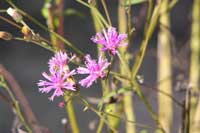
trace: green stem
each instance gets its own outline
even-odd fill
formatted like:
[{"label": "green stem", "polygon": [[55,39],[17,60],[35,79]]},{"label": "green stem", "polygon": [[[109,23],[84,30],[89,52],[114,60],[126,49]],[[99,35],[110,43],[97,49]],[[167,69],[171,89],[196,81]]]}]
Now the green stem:
[{"label": "green stem", "polygon": [[[95,2],[96,7],[94,8],[90,8],[90,11],[92,16],[95,29],[96,32],[102,31],[101,30],[103,27],[103,22],[101,22],[100,18],[95,14],[97,14],[97,10],[96,8],[97,6]],[[106,79],[107,80],[103,80],[101,81],[102,89],[102,95],[105,96],[109,91],[108,80]],[[105,115],[102,115],[100,119],[100,121],[97,129],[97,133],[103,132],[102,131],[106,117]],[[99,56],[105,56],[105,54],[103,53],[101,53],[101,45],[97,45],[97,52]],[[109,125],[110,125],[110,121],[108,120]],[[107,107],[106,105],[105,110]]]},{"label": "green stem", "polygon": [[148,43],[154,31],[157,24],[157,21],[159,16],[159,12],[160,4],[158,4],[154,9],[153,13],[149,26],[145,35],[145,37],[141,44],[141,46],[138,54],[135,60],[135,62],[132,68],[131,77],[131,78],[135,78],[136,75],[141,65],[144,58],[144,57]]},{"label": "green stem", "polygon": [[[159,90],[163,91],[172,96],[172,83],[171,76],[169,75],[172,75],[171,68],[171,46],[170,42],[171,38],[170,31],[170,19],[169,12],[167,12],[169,1],[167,0],[163,0],[162,4],[161,5],[159,23],[160,21],[160,29],[158,37],[158,73],[158,81],[160,81],[164,79],[167,77],[171,77],[158,85]],[[168,97],[159,93],[158,94],[158,104],[159,120],[163,126],[166,132],[171,132],[173,116],[173,104],[172,100]],[[167,104],[167,108],[166,106]]]},{"label": "green stem", "polygon": [[[146,85],[142,84],[146,87],[152,88],[154,91],[159,91],[157,92],[163,95],[164,95],[169,98],[175,103],[182,108],[183,108],[183,104],[181,103],[174,97],[170,94],[169,94],[166,92],[156,88],[157,87],[150,87]],[[111,74],[120,81],[123,82],[123,80],[125,80],[131,82],[131,79],[126,76],[122,75],[122,74],[111,71],[110,70],[110,74]],[[166,82],[162,80],[162,82],[157,83],[160,84],[163,82]],[[166,78],[165,80],[167,80]]]},{"label": "green stem", "polygon": [[[130,44],[131,26],[131,8],[130,3],[126,13],[126,10],[124,6],[121,6],[124,4],[125,0],[119,0],[118,7],[118,22],[119,32],[122,33],[127,33],[128,31],[128,41]],[[128,118],[130,120],[135,121],[135,116],[133,102],[132,96],[132,92],[128,92],[130,93],[126,93],[123,98],[123,103],[121,103],[121,105],[123,104],[123,110],[118,114],[122,115],[122,111],[124,111],[126,118]],[[118,56],[119,58],[121,63],[120,68],[120,73],[123,75],[127,75],[128,78],[130,78],[130,75],[128,74],[132,73],[130,71],[129,64],[129,60],[127,57],[127,48],[129,47],[123,47],[119,49],[120,53],[120,55],[118,52]],[[126,133],[136,133],[136,129],[135,125],[131,124],[127,122],[126,123]],[[130,82],[126,80],[123,80],[122,82],[122,86],[127,86],[125,85],[130,84]],[[118,124],[119,124],[120,120],[119,120],[115,122]],[[129,0],[129,4],[130,2],[130,0]]]},{"label": "green stem", "polygon": [[200,115],[198,115],[200,106],[198,105],[200,100],[200,88],[199,83],[200,73],[199,69],[200,63],[200,24],[199,26],[200,18],[200,11],[199,13],[200,5],[200,0],[195,0],[193,1],[192,22],[191,41],[191,55],[190,74],[190,83],[189,83],[191,91],[191,95],[190,104],[191,107],[190,112],[190,124],[191,126],[190,133],[198,133],[200,130],[199,122],[200,120]]},{"label": "green stem", "polygon": [[94,11],[96,15],[102,22],[106,27],[110,27],[109,23],[108,23],[98,10],[95,6],[87,4],[87,3],[81,0],[76,0],[77,2],[89,8],[89,9],[93,9],[93,13]]},{"label": "green stem", "polygon": [[101,0],[101,2],[103,6],[107,19],[110,26],[112,26],[112,24],[108,10],[105,0]]},{"label": "green stem", "polygon": [[[52,29],[50,30],[55,31],[54,18],[53,12],[54,12],[52,8],[50,8],[52,7],[48,8],[48,16],[46,21],[49,22],[47,24],[49,29]],[[54,48],[54,49],[59,50],[57,48],[59,47],[57,43],[57,39],[54,34],[51,33],[50,36],[51,42]]]},{"label": "green stem", "polygon": [[[125,118],[114,114],[113,113],[109,113],[104,111],[99,111],[95,108],[81,96],[79,94],[78,98],[80,99],[84,106],[85,106],[89,109],[95,113],[101,118],[102,118],[103,121],[109,126],[110,126],[108,122],[106,121],[102,115],[110,116],[120,119],[124,120],[124,121],[135,125],[142,128],[155,129],[155,127],[148,125],[142,124],[137,122],[136,124],[136,122]],[[109,127],[114,130],[112,131],[117,131],[112,127]]]},{"label": "green stem", "polygon": [[69,119],[71,127],[73,133],[79,133],[80,132],[79,129],[77,122],[77,119],[75,113],[74,107],[71,99],[67,101],[66,109],[68,114]]},{"label": "green stem", "polygon": [[156,123],[161,131],[164,133],[166,133],[166,132],[163,128],[159,120],[157,115],[154,111],[152,107],[146,98],[142,91],[140,86],[135,79],[134,81],[133,79],[132,84],[135,89],[133,90],[136,91],[136,92],[139,97],[143,102],[147,108],[152,118]]},{"label": "green stem", "polygon": [[17,7],[11,0],[6,0],[10,5],[16,9],[17,9],[18,12],[25,16],[40,27],[45,30],[49,32],[62,41],[67,45],[70,47],[76,52],[82,56],[84,56],[84,53],[69,41],[63,37],[61,36],[57,33],[52,30],[47,28],[47,27],[42,24],[37,20],[22,10]]},{"label": "green stem", "polygon": [[0,82],[0,87],[1,85],[4,89],[5,87],[5,89],[8,93],[11,99],[14,104],[14,107],[17,114],[20,120],[26,129],[29,133],[32,133],[32,131],[28,124],[27,123],[24,117],[20,108],[19,104],[14,95],[10,89],[7,85],[8,84]]},{"label": "green stem", "polygon": [[23,41],[30,42],[38,45],[52,52],[56,51],[55,50],[45,42],[40,42],[32,40],[26,40],[23,38],[16,37],[12,39],[15,39],[13,40]]},{"label": "green stem", "polygon": [[149,25],[152,13],[153,7],[153,0],[149,0],[148,2],[148,6],[147,17],[144,30],[144,32],[145,34]]},{"label": "green stem", "polygon": [[1,8],[0,13],[6,13],[8,11],[4,9],[2,9]]},{"label": "green stem", "polygon": [[102,133],[102,131],[103,129],[105,116],[101,116],[104,118],[100,118],[100,123],[99,121],[98,127],[96,133]]},{"label": "green stem", "polygon": [[[109,123],[104,116],[104,113],[101,112],[96,109],[91,105],[82,97],[79,95],[78,98],[80,99],[84,106],[85,106],[97,114],[101,119],[100,120],[104,122],[100,124],[104,124],[103,123],[107,124],[107,125],[111,130],[112,131],[117,132],[117,130],[109,124]],[[99,130],[102,130],[103,126],[102,128],[101,126]]]},{"label": "green stem", "polygon": [[14,22],[2,16],[0,16],[0,20],[1,19],[6,22],[14,26],[19,29],[23,28],[22,27]]}]

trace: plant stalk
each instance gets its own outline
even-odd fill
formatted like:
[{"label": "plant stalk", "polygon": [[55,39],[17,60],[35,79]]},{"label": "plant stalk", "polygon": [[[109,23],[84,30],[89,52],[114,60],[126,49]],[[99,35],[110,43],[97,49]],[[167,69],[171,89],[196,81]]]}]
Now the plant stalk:
[{"label": "plant stalk", "polygon": [[190,103],[191,107],[190,112],[190,133],[198,133],[200,130],[200,114],[199,116],[200,110],[200,104],[199,106],[200,100],[200,88],[199,84],[200,70],[199,68],[200,64],[200,23],[200,11],[199,13],[200,5],[200,0],[194,0],[193,3],[192,20],[191,46],[191,55],[190,74],[190,78],[189,89],[191,89],[191,96]]},{"label": "plant stalk", "polygon": [[[127,33],[128,30],[128,41],[130,44],[130,34],[131,24],[130,17],[128,22],[128,17],[132,16],[131,15],[131,9],[130,5],[128,8],[129,8],[127,13],[126,15],[126,11],[125,7],[121,6],[125,3],[125,0],[119,0],[118,7],[118,21],[119,25],[118,25],[120,34],[121,33]],[[126,118],[128,118],[130,120],[135,121],[135,116],[133,106],[132,92],[125,94],[123,98],[123,110],[125,113]],[[120,60],[127,64],[124,64],[120,65],[120,72],[122,75],[126,75],[129,69],[128,65],[129,63],[129,59],[127,57],[127,46],[119,49],[120,53],[120,55],[122,56],[118,57],[122,59]],[[136,130],[135,125],[131,124],[127,122],[126,123],[126,133],[136,133]],[[125,80],[123,81],[122,82],[122,86],[125,86],[130,83],[129,82]],[[120,125],[119,124],[120,120],[116,121],[116,124]],[[120,116],[122,113],[122,109],[120,113],[119,111]],[[127,66],[128,68],[125,67]],[[129,75],[128,77],[130,77]],[[121,102],[120,104],[122,104]]]},{"label": "plant stalk", "polygon": [[[167,0],[163,0],[162,4],[161,2],[159,23],[160,25],[160,30],[158,36],[158,81],[163,81],[161,80],[165,79],[165,81],[161,83],[158,84],[158,89],[172,96],[173,95],[172,90],[172,86],[171,73],[172,75],[171,68],[171,60],[170,33],[170,19],[169,12],[167,12],[169,1]],[[160,93],[158,93],[158,109],[159,115],[158,115],[160,123],[161,123],[166,132],[171,132],[173,116],[173,101],[168,97]]]}]

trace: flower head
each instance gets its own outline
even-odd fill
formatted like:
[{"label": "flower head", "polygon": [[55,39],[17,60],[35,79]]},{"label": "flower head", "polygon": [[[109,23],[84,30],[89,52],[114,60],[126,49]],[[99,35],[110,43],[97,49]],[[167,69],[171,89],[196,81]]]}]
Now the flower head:
[{"label": "flower head", "polygon": [[86,68],[84,67],[80,67],[77,69],[77,73],[82,74],[89,74],[89,76],[88,76],[84,79],[83,79],[79,82],[82,86],[87,88],[91,86],[93,82],[97,80],[99,78],[104,78],[106,75],[104,71],[110,64],[111,63],[108,63],[106,59],[104,60],[100,55],[98,62],[95,61],[97,60],[92,60],[90,56],[91,55],[86,55],[85,57],[86,61],[85,62]]},{"label": "flower head", "polygon": [[120,46],[125,46],[128,44],[123,42],[127,37],[127,34],[120,34],[115,30],[117,29],[113,27],[109,27],[107,31],[105,30],[104,29],[102,33],[100,32],[96,34],[96,35],[91,38],[91,40],[95,43],[100,44],[104,46],[102,49],[102,51],[108,51],[113,55],[115,55],[117,52],[117,48]]},{"label": "flower head", "polygon": [[[69,59],[66,53],[59,52],[55,54],[55,57],[52,57],[49,61],[49,69],[50,73],[48,74],[45,72],[42,73],[43,77],[47,79],[45,80],[40,80],[38,84],[39,88],[39,91],[43,93],[48,93],[53,90],[54,91],[52,95],[49,99],[52,101],[53,101],[55,96],[62,96],[64,95],[64,91],[67,90],[76,91],[76,85],[74,81],[72,80],[71,80],[73,75],[75,74],[75,70],[69,71],[68,65]],[[65,69],[66,68],[68,69]]]},{"label": "flower head", "polygon": [[50,59],[48,63],[49,65],[49,70],[53,72],[64,71],[69,70],[68,65],[69,62],[75,58],[75,56],[70,57],[72,58],[68,57],[68,55],[64,52],[60,51],[56,53],[55,56]]}]

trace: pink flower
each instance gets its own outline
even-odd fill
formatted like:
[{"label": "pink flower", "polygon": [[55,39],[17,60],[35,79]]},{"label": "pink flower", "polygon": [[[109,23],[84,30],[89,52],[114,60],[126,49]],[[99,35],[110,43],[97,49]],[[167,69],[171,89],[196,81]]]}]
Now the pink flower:
[{"label": "pink flower", "polygon": [[99,78],[104,78],[106,75],[104,71],[110,64],[111,63],[108,63],[106,59],[104,61],[103,58],[100,56],[97,64],[96,60],[92,60],[90,56],[91,55],[86,55],[85,57],[86,61],[85,62],[86,68],[84,67],[80,67],[77,69],[77,73],[82,74],[89,74],[89,76],[84,79],[83,79],[78,83],[82,84],[80,85],[87,88],[91,86],[93,82],[97,80]]},{"label": "pink flower", "polygon": [[115,55],[117,52],[117,48],[121,46],[125,46],[128,44],[123,42],[127,37],[127,34],[118,34],[118,33],[114,27],[109,27],[107,31],[103,30],[103,33],[100,32],[96,34],[96,35],[91,38],[91,40],[95,43],[100,44],[104,46],[102,49],[102,51],[109,51],[110,54]]},{"label": "pink flower", "polygon": [[68,70],[68,63],[76,57],[74,56],[73,55],[70,59],[68,56],[65,52],[60,51],[56,53],[55,56],[50,59],[48,63],[49,65],[49,70],[53,72],[53,71],[55,72],[59,71],[63,71]]},{"label": "pink flower", "polygon": [[71,76],[75,74],[75,70],[72,70],[74,71],[63,73],[58,72],[56,73],[52,73],[49,75],[46,73],[45,72],[41,74],[48,80],[40,80],[38,84],[38,85],[40,88],[39,87],[39,91],[43,93],[48,93],[53,90],[54,90],[54,91],[51,97],[50,98],[51,101],[53,101],[55,96],[63,96],[64,94],[64,90],[69,90],[76,91],[75,83],[70,80]]},{"label": "pink flower", "polygon": [[[75,70],[69,71],[68,64],[71,59],[69,59],[66,53],[59,52],[55,54],[55,57],[52,57],[49,61],[49,68],[50,74],[48,74],[45,72],[42,73],[43,77],[47,79],[45,80],[40,80],[38,84],[39,88],[39,91],[43,93],[49,93],[50,91],[54,91],[52,95],[49,99],[52,101],[53,101],[55,96],[62,96],[64,95],[64,91],[67,90],[76,91],[76,85],[74,81],[72,80],[71,80],[73,75],[75,74]],[[68,69],[65,69],[66,68]]]}]

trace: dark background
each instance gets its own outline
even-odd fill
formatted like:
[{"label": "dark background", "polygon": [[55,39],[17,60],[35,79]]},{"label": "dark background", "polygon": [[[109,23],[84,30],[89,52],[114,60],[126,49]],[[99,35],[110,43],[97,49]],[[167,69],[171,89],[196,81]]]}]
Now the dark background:
[{"label": "dark background", "polygon": [[[47,64],[48,60],[54,54],[34,44],[15,41],[6,41],[0,40],[0,64],[3,64],[14,76],[22,88],[24,93],[29,101],[31,106],[41,125],[48,127],[53,133],[63,132],[64,129],[61,123],[61,119],[66,117],[65,110],[58,107],[57,105],[60,98],[56,98],[55,102],[51,102],[47,99],[49,95],[42,94],[38,92],[38,88],[36,84],[42,77],[40,72],[47,71]],[[90,40],[90,37],[95,34],[92,21],[89,10],[81,5],[71,0],[65,2],[65,8],[74,8],[80,11],[85,15],[82,19],[76,16],[65,16],[65,36],[79,48],[86,53],[90,53],[94,58],[96,55],[96,48]],[[171,13],[172,30],[171,30],[175,40],[173,44],[174,52],[174,56],[176,56],[190,37],[190,24],[192,0],[179,0],[178,4],[174,8]],[[40,9],[43,7],[43,0],[16,0],[16,4],[25,11],[33,16],[45,25],[45,20],[41,15]],[[153,56],[146,56],[146,57],[141,68],[140,74],[144,75],[145,82],[152,85],[156,85],[156,58]],[[14,116],[10,107],[0,100],[0,133],[10,133],[13,119]],[[92,131],[88,127],[88,123],[94,120],[98,120],[95,114],[89,111],[83,112],[83,107],[76,103],[75,104],[75,108],[81,132],[87,133]],[[138,122],[151,125],[154,123],[142,102],[136,97],[134,97],[134,109],[136,112],[136,118]],[[81,89],[82,96],[101,97],[101,91],[97,83],[88,89]],[[179,106],[174,105],[174,119],[173,132],[176,133],[181,125],[181,110]],[[114,27],[117,26],[117,0],[109,0],[108,4]],[[14,27],[0,20],[0,31],[6,31],[11,33],[16,36],[22,36],[22,34]],[[131,52],[136,51],[141,41],[142,35],[142,31],[138,29],[137,34],[132,43]],[[145,93],[153,105],[155,110],[157,109],[157,101],[155,92],[144,88]],[[31,22],[26,20],[27,24],[34,29],[34,31],[45,37],[48,37],[48,33],[43,31]],[[147,49],[156,50],[157,40],[156,33]],[[137,18],[137,15],[142,5],[132,6],[134,14],[132,19]],[[181,101],[182,99],[183,93],[174,91],[174,96]],[[2,0],[0,0],[0,9],[5,9],[9,6]],[[120,127],[124,126],[124,122],[123,121]],[[119,132],[124,132],[122,127]],[[1,92],[5,91],[0,87]],[[9,16],[5,15],[4,16],[9,18]],[[139,127],[137,131],[141,130]],[[183,57],[181,58],[187,57],[187,55]],[[176,84],[175,80],[173,84]]]}]

